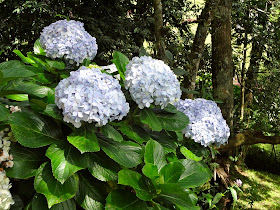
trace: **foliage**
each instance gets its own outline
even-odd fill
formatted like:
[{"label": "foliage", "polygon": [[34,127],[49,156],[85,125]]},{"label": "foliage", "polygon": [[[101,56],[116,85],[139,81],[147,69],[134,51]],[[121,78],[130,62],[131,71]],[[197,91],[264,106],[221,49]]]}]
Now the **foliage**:
[{"label": "foliage", "polygon": [[[147,209],[199,209],[199,205],[203,206],[204,195],[202,186],[209,183],[213,175],[207,164],[211,163],[210,153],[207,149],[189,139],[183,138],[181,131],[188,123],[188,118],[170,104],[163,109],[161,107],[152,105],[148,108],[139,109],[126,90],[123,91],[130,106],[130,113],[121,121],[112,121],[101,127],[96,127],[91,124],[83,123],[79,129],[63,121],[62,113],[55,104],[55,88],[60,80],[69,77],[69,70],[63,68],[67,66],[60,60],[51,60],[45,56],[39,42],[35,42],[34,52],[28,52],[26,56],[18,51],[14,51],[21,58],[23,62],[12,60],[0,63],[1,80],[0,95],[4,98],[1,98],[0,110],[4,117],[0,119],[3,127],[11,127],[15,141],[11,147],[11,152],[14,156],[14,167],[6,170],[9,177],[14,179],[15,189],[13,195],[16,199],[16,206],[31,208],[76,209],[78,205],[85,209]],[[126,66],[128,59],[124,54],[116,52],[113,60],[119,72],[125,75]],[[16,105],[21,107],[21,112],[8,113],[4,105]],[[20,187],[22,183],[26,184],[28,189],[35,189],[23,196]],[[124,85],[122,76],[119,84]],[[220,199],[215,198],[215,203]]]}]

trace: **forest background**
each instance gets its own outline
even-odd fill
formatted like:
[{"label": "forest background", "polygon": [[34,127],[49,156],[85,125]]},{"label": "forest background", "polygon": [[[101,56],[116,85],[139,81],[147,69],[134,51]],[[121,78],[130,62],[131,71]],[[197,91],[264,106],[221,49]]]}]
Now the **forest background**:
[{"label": "forest background", "polygon": [[[279,117],[280,111],[279,100],[280,32],[280,2],[271,0],[250,0],[246,1],[232,0],[189,1],[181,0],[170,1],[166,0],[117,1],[113,0],[81,1],[76,0],[62,1],[49,0],[41,1],[23,1],[1,0],[1,12],[0,39],[1,61],[18,59],[16,54],[11,52],[15,49],[19,49],[24,55],[29,51],[45,26],[65,17],[83,22],[87,31],[98,40],[98,53],[95,61],[101,65],[107,65],[115,50],[122,52],[130,58],[140,55],[149,55],[164,60],[180,78],[185,98],[204,98],[216,101],[220,106],[224,116],[231,128],[232,133],[229,143],[219,149],[223,157],[219,163],[224,172],[228,175],[228,165],[243,164],[250,145],[261,143],[276,145],[280,143],[279,130]],[[270,169],[279,174],[279,168],[273,166],[280,163],[275,157],[271,164],[261,163],[266,166],[272,165]],[[249,157],[257,157],[258,149],[249,151]],[[205,42],[208,33],[212,35],[212,41]],[[273,155],[277,155],[277,146],[272,146]],[[233,77],[237,82],[233,85]]]}]

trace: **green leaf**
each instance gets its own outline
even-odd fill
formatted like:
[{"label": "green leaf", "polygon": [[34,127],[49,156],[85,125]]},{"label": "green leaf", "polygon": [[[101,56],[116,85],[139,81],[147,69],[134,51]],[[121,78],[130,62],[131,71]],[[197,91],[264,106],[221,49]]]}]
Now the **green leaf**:
[{"label": "green leaf", "polygon": [[[179,111],[173,110],[175,109],[170,109],[171,105],[164,110],[158,110],[156,114],[161,123],[163,129],[167,130],[168,131],[180,131],[184,129],[188,125],[189,121],[188,117],[183,113]],[[173,112],[170,112],[171,111]]]},{"label": "green leaf", "polygon": [[20,57],[23,62],[27,64],[32,64],[30,65],[35,64],[35,61],[29,58],[24,56],[19,50],[13,50],[14,53]]},{"label": "green leaf", "polygon": [[146,201],[145,203],[144,201],[138,199],[134,194],[127,191],[121,190],[115,190],[110,193],[106,199],[107,203],[106,202],[105,210],[142,210],[147,209]]},{"label": "green leaf", "polygon": [[185,69],[181,68],[177,68],[173,69],[174,74],[178,76],[182,76],[188,73]]},{"label": "green leaf", "polygon": [[174,141],[172,137],[167,134],[166,131],[162,131],[160,132],[151,132],[150,134],[152,138],[162,145],[165,151],[165,153],[175,152],[177,148],[178,147],[176,142]]},{"label": "green leaf", "polygon": [[41,55],[45,56],[46,52],[45,54],[44,50],[41,45],[40,40],[41,39],[37,39],[34,44],[33,50],[36,55]]},{"label": "green leaf", "polygon": [[204,158],[202,156],[200,157],[197,156],[185,147],[183,146],[181,146],[180,149],[181,153],[188,159],[191,159],[196,161],[200,161]]},{"label": "green leaf", "polygon": [[[39,194],[35,194],[32,200],[32,208],[33,210],[37,209],[44,210],[49,210],[46,198],[43,195]],[[50,209],[51,210],[75,210],[76,208],[76,204],[74,200],[72,199],[70,199],[58,204],[53,205]]]},{"label": "green leaf", "polygon": [[105,197],[106,199],[105,194],[103,189],[104,187],[103,183],[97,180],[92,177],[88,177],[83,174],[79,173],[79,187],[75,197],[75,199],[79,205],[83,208],[87,210],[102,210],[104,209]]},{"label": "green leaf", "polygon": [[59,145],[53,144],[47,149],[46,154],[46,156],[51,160],[52,170],[54,177],[63,184],[66,180],[76,172],[86,167],[88,162],[87,157],[86,155],[81,155],[79,151],[75,148],[68,144],[63,144]]},{"label": "green leaf", "polygon": [[163,147],[157,142],[153,140],[151,140],[146,144],[145,149],[144,160],[147,165],[149,163],[154,165],[157,166],[158,170],[159,170],[165,165],[166,165],[165,153]]},{"label": "green leaf", "polygon": [[183,173],[185,169],[183,165],[181,163],[177,162],[171,162],[164,166],[160,171],[160,175],[162,175],[164,179],[164,183],[177,183],[180,177]]},{"label": "green leaf", "polygon": [[165,200],[169,200],[168,201],[173,203],[180,209],[195,209],[199,210],[200,208],[196,206],[195,205],[192,199],[191,195],[192,195],[190,191],[186,191],[182,190],[177,184],[170,183],[172,184],[167,184],[159,185],[161,192],[159,196]]},{"label": "green leaf", "polygon": [[129,63],[129,59],[123,54],[119,52],[115,51],[113,54],[113,58],[112,62],[115,64],[122,79],[122,80],[126,80],[125,79],[124,75],[126,70],[126,65]]},{"label": "green leaf", "polygon": [[101,130],[104,135],[109,138],[113,139],[114,141],[121,142],[123,141],[123,138],[121,134],[115,129],[111,125],[107,124],[106,125],[101,127]]},{"label": "green leaf", "polygon": [[162,128],[161,124],[159,120],[153,111],[150,109],[145,108],[140,111],[140,121],[145,124],[149,125],[150,128],[154,131],[161,131],[162,129]]},{"label": "green leaf", "polygon": [[141,147],[137,144],[133,142],[125,141],[121,142],[117,142],[107,138],[104,136],[98,136],[99,143],[103,151],[111,158],[118,163],[126,167],[131,168],[136,166],[141,163],[141,154],[140,156],[141,151]]},{"label": "green leaf", "polygon": [[61,70],[65,69],[65,63],[61,61],[48,60],[47,58],[46,63],[52,68],[53,68]]},{"label": "green leaf", "polygon": [[120,127],[120,131],[129,138],[135,141],[140,144],[141,144],[148,141],[150,138],[149,134],[145,131],[142,127],[133,125],[129,126],[127,125],[123,125]]},{"label": "green leaf", "polygon": [[0,121],[4,121],[7,120],[10,114],[10,110],[6,108],[4,104],[0,103]]},{"label": "green leaf", "polygon": [[96,152],[100,150],[99,144],[98,143],[97,138],[95,134],[93,129],[83,127],[79,129],[76,129],[71,135],[67,137],[67,140],[74,146],[82,153],[89,152]]},{"label": "green leaf", "polygon": [[156,165],[149,163],[147,165],[146,163],[142,169],[143,174],[147,177],[151,179],[153,179],[159,176],[158,169]]},{"label": "green leaf", "polygon": [[2,88],[0,95],[3,96],[13,94],[23,93],[32,95],[36,96],[40,98],[43,98],[49,95],[47,94],[54,94],[54,92],[51,88],[44,86],[43,86],[29,82],[19,81],[15,81]]},{"label": "green leaf", "polygon": [[232,187],[230,187],[230,191],[233,198],[233,207],[234,207],[237,201],[237,194],[236,190]]},{"label": "green leaf", "polygon": [[13,134],[19,143],[24,146],[33,148],[42,147],[56,142],[61,141],[62,132],[60,128],[55,121],[51,120],[35,114],[31,112],[16,112],[9,115],[9,122],[11,126]]},{"label": "green leaf", "polygon": [[143,176],[142,178],[142,175],[134,171],[127,169],[122,169],[118,174],[118,184],[126,185],[132,187],[136,192],[136,196],[142,200],[147,201],[148,201],[152,200],[153,196],[152,192],[153,188],[149,183],[148,184]]},{"label": "green leaf", "polygon": [[29,70],[28,70],[25,65],[21,62],[16,60],[10,60],[12,61],[8,61],[1,63],[0,64],[0,72],[1,72],[3,77],[2,78],[0,81],[1,82],[12,80],[18,78],[23,78],[30,77],[35,75],[36,74]]},{"label": "green leaf", "polygon": [[178,182],[181,187],[185,189],[186,188],[191,188],[200,186],[204,184],[212,178],[212,173],[211,171],[205,163],[201,161],[198,162],[193,160],[191,160],[185,159],[181,161],[182,165],[185,167],[185,171],[184,172],[181,176],[179,182]]},{"label": "green leaf", "polygon": [[17,101],[28,101],[28,94],[13,94],[9,95],[5,95],[6,98]]},{"label": "green leaf", "polygon": [[46,162],[47,163],[43,163],[37,171],[34,182],[34,187],[37,192],[42,194],[46,197],[48,204],[48,208],[50,208],[55,204],[57,204],[72,198],[74,197],[78,189],[78,185],[79,181],[78,176],[75,174],[68,179],[64,184],[62,184],[53,177],[50,164]]},{"label": "green leaf", "polygon": [[48,104],[43,112],[43,114],[45,114],[55,119],[62,121],[63,117],[62,113],[61,112],[55,104]]},{"label": "green leaf", "polygon": [[165,50],[165,55],[170,63],[171,62],[173,61],[173,55],[169,50]]},{"label": "green leaf", "polygon": [[120,165],[110,159],[106,154],[102,152],[97,152],[99,153],[90,153],[89,156],[89,163],[87,167],[92,175],[99,180],[104,181],[108,181],[117,180],[117,174],[120,169]]},{"label": "green leaf", "polygon": [[20,146],[22,145],[17,144],[13,144],[12,143],[10,152],[13,156],[14,167],[5,169],[8,177],[19,179],[26,179],[36,175],[35,174],[37,170],[45,159],[44,152],[45,154],[45,150],[41,149],[33,149]]},{"label": "green leaf", "polygon": [[218,203],[223,196],[223,194],[219,193],[217,193],[214,197],[212,203],[212,205],[214,205]]}]

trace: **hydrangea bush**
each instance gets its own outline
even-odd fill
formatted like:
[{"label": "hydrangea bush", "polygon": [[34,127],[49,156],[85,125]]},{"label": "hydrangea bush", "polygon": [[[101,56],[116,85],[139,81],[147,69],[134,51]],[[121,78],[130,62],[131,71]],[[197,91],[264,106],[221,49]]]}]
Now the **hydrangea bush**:
[{"label": "hydrangea bush", "polygon": [[[79,22],[62,20],[46,27],[43,31],[41,37],[34,45],[34,51],[25,56],[18,51],[14,51],[23,61],[12,60],[0,63],[1,78],[0,93],[3,97],[0,100],[0,125],[3,130],[11,129],[7,135],[14,141],[10,144],[3,140],[1,152],[5,154],[4,163],[10,168],[1,169],[0,186],[5,189],[0,197],[5,210],[13,204],[20,209],[97,209],[187,209],[214,208],[219,199],[213,193],[212,200],[209,197],[212,172],[208,166],[211,161],[209,148],[203,147],[212,144],[223,144],[228,136],[226,125],[222,129],[216,126],[223,123],[220,112],[215,103],[198,99],[194,101],[178,101],[181,94],[180,85],[175,75],[169,67],[161,61],[146,56],[129,59],[120,52],[113,52],[113,64],[101,68],[90,60],[95,56],[97,47],[94,38],[87,34]],[[64,62],[75,62],[78,66],[69,71]],[[210,130],[212,137],[204,134]],[[9,193],[10,184],[8,178],[12,184],[11,193]],[[17,191],[27,189],[28,193]],[[189,138],[184,137],[182,130]],[[4,152],[9,151],[12,156]]]}]

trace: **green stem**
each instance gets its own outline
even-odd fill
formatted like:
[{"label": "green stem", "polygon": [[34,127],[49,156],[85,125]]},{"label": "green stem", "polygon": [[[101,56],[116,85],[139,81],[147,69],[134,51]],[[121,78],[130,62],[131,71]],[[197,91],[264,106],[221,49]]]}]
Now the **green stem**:
[{"label": "green stem", "polygon": [[129,125],[129,123],[136,114],[139,109],[138,105],[137,107],[127,120],[123,123],[127,125],[128,123]]}]

